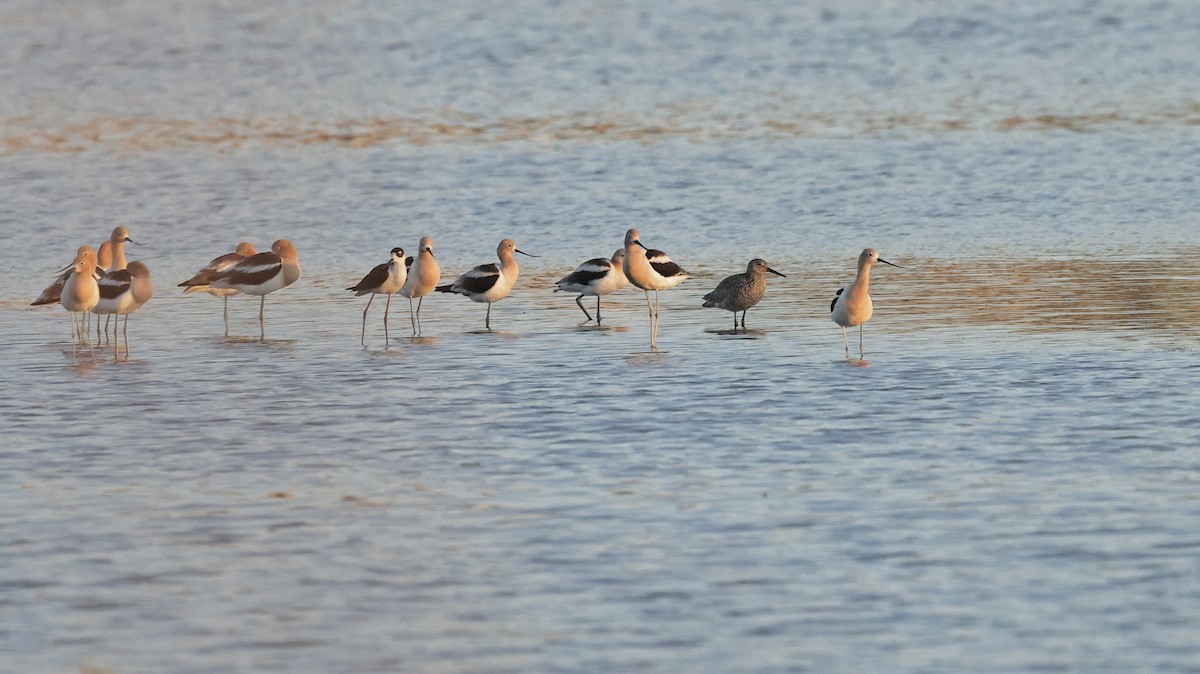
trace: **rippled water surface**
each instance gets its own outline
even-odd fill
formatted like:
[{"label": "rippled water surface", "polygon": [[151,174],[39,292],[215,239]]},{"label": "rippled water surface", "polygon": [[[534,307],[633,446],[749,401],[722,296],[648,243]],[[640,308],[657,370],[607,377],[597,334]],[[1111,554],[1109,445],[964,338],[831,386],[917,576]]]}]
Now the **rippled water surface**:
[{"label": "rippled water surface", "polygon": [[[1196,213],[1196,159],[1200,154],[1200,13],[1188,2],[948,3],[416,3],[157,3],[130,0],[97,6],[17,1],[0,10],[0,225],[0,591],[0,672],[1079,672],[1200,672],[1200,317],[1200,226]],[[155,279],[155,297],[130,319],[130,353],[100,347],[73,359],[66,311],[27,305],[81,244],[97,245],[115,225],[127,225]],[[410,339],[407,301],[392,302],[389,346],[383,342],[381,299],[370,309],[366,348],[358,344],[364,300],[344,291],[398,245],[411,251],[429,233],[447,278],[491,259],[501,237],[530,252],[513,295],[492,307],[493,332],[482,332],[485,307],[447,294],[426,298],[423,336]],[[631,289],[603,299],[604,327],[596,330],[552,283],[587,258],[610,255],[631,226],[694,276],[663,295],[659,351],[649,349],[645,298]],[[266,341],[258,341],[257,300],[231,297],[232,337],[224,338],[219,299],[180,295],[174,285],[242,239],[264,248],[284,236],[300,249],[301,281],[266,299]],[[867,245],[906,268],[875,268],[865,358],[847,357],[827,304]],[[783,272],[736,336],[728,312],[700,308],[700,297],[755,256]]]}]

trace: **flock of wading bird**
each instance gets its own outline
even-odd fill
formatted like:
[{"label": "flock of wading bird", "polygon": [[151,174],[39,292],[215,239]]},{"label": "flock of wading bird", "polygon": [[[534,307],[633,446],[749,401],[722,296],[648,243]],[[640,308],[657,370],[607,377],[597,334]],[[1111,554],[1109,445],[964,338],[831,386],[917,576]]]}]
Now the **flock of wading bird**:
[{"label": "flock of wading bird", "polygon": [[[125,350],[128,354],[128,316],[152,298],[153,290],[149,269],[141,261],[126,262],[125,243],[134,243],[125,227],[117,227],[98,250],[82,245],[71,263],[32,305],[59,303],[71,314],[73,357],[85,343],[94,356],[89,323],[91,314],[124,317]],[[434,256],[431,237],[421,237],[416,256],[405,257],[402,247],[392,249],[389,261],[375,267],[348,291],[371,296],[364,309],[360,342],[365,345],[367,315],[375,295],[387,295],[384,317],[385,341],[389,341],[388,316],[392,295],[408,298],[413,335],[421,334],[420,311],[423,297],[435,291],[463,295],[476,302],[488,304],[484,327],[490,331],[490,305],[508,296],[518,279],[519,268],[513,253],[536,257],[518,249],[512,239],[501,240],[496,252],[499,262],[476,266],[448,284],[438,285],[442,272]],[[556,283],[555,292],[577,293],[576,302],[590,323],[593,319],[581,300],[586,296],[596,296],[596,325],[601,323],[600,298],[631,284],[645,292],[650,321],[650,347],[656,350],[659,319],[659,290],[671,289],[690,276],[664,252],[644,246],[635,228],[625,233],[624,246],[608,258],[589,259]],[[224,299],[225,335],[229,333],[228,296],[237,293],[260,296],[260,339],[265,339],[265,296],[298,281],[301,272],[296,248],[286,239],[275,240],[269,252],[258,253],[251,243],[241,242],[235,251],[216,258],[190,278],[178,284],[187,293],[207,293]],[[785,277],[761,258],[750,259],[745,272],[727,277],[703,297],[703,306],[733,312],[734,332],[745,327],[746,312],[759,303],[765,293],[767,273]],[[863,326],[874,313],[869,291],[869,270],[877,262],[900,267],[879,257],[870,247],[859,255],[855,280],[838,290],[830,306],[830,319],[842,328],[847,358],[850,350],[846,327],[859,326],[859,354],[863,356]],[[114,324],[112,341],[115,352],[120,344]],[[97,342],[102,331],[96,318]],[[108,320],[102,334],[108,339]]]}]

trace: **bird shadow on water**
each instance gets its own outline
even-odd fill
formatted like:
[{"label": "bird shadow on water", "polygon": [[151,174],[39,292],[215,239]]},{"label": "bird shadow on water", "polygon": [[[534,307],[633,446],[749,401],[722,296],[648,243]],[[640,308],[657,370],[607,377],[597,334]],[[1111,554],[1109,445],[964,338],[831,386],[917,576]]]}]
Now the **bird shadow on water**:
[{"label": "bird shadow on water", "polygon": [[501,330],[481,329],[483,330],[470,330],[465,334],[474,335],[491,336],[493,337],[507,339],[517,339],[519,335],[511,331]]},{"label": "bird shadow on water", "polygon": [[362,352],[372,357],[389,358],[402,358],[407,355],[406,351],[400,345],[392,344],[377,346],[366,346],[362,347]]},{"label": "bird shadow on water", "polygon": [[736,339],[759,339],[766,336],[766,331],[759,329],[744,329],[740,328],[736,330],[730,329],[711,329],[704,329],[705,333]]},{"label": "bird shadow on water", "polygon": [[435,336],[426,336],[416,335],[407,337],[393,339],[393,343],[397,345],[434,346],[436,346],[438,338]]},{"label": "bird shadow on water", "polygon": [[664,364],[668,362],[670,352],[657,349],[646,351],[641,351],[630,353],[626,358],[626,362],[633,365],[645,365]]},{"label": "bird shadow on water", "polygon": [[276,339],[245,336],[236,336],[231,335],[217,338],[219,343],[230,345],[258,345],[266,347],[289,347],[294,346],[298,341],[294,339]]},{"label": "bird shadow on water", "polygon": [[858,358],[848,358],[837,361],[843,364],[852,367],[865,368],[870,366],[871,362],[862,356]]},{"label": "bird shadow on water", "polygon": [[584,321],[578,324],[569,330],[570,332],[587,333],[597,333],[618,332],[622,333],[629,332],[629,326],[599,324]]}]

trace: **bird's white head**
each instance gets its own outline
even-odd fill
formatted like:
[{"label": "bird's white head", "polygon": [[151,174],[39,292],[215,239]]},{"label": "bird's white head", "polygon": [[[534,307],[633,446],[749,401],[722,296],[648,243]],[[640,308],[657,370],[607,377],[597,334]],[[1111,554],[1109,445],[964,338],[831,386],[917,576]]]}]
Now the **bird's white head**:
[{"label": "bird's white head", "polygon": [[876,262],[880,262],[894,267],[903,268],[899,265],[887,261],[879,257],[878,252],[873,248],[868,248],[863,250],[859,257],[858,264],[859,268],[869,267]]},{"label": "bird's white head", "polygon": [[637,229],[631,228],[625,234],[624,244],[626,248],[630,248],[635,245],[645,249],[647,248],[640,241],[640,235]]}]

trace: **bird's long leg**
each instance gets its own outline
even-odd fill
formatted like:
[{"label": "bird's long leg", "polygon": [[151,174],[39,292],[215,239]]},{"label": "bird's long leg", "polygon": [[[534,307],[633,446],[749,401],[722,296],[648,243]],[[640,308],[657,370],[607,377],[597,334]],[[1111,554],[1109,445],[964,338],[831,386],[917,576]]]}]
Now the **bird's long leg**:
[{"label": "bird's long leg", "polygon": [[598,326],[601,322],[600,305],[600,295],[597,295],[596,298],[597,305],[596,310],[596,320]]},{"label": "bird's long leg", "polygon": [[841,326],[843,333],[846,355],[848,359],[850,354],[849,348],[847,332],[845,326]]},{"label": "bird's long leg", "polygon": [[228,305],[228,296],[227,294],[223,296],[224,304],[223,314],[225,327],[225,336],[228,337],[229,333]]},{"label": "bird's long leg", "polygon": [[265,341],[265,323],[264,319],[265,301],[265,294],[260,297],[260,341]]},{"label": "bird's long leg", "polygon": [[422,327],[420,317],[420,312],[423,301],[423,296],[418,299],[416,314],[416,323],[417,335],[421,332]]},{"label": "bird's long leg", "polygon": [[78,321],[76,316],[76,312],[68,312],[72,327],[72,351],[73,359],[77,358],[77,344],[79,333]]},{"label": "bird's long leg", "polygon": [[586,308],[582,305],[581,300],[584,295],[581,294],[576,297],[576,302],[579,307],[587,317],[587,321],[591,322],[592,318],[591,315],[587,312]]},{"label": "bird's long leg", "polygon": [[[123,330],[125,345],[127,359],[128,359],[130,351],[128,335],[128,314],[125,314],[125,318],[123,324]],[[115,323],[113,327],[114,333],[114,343],[116,340],[116,327]]]},{"label": "bird's long leg", "polygon": [[736,335],[738,328],[738,323],[737,312],[736,309],[733,313],[733,331]]},{"label": "bird's long leg", "polygon": [[485,316],[485,328],[490,331],[491,330],[490,325],[490,312],[491,302],[487,302],[487,312]]},{"label": "bird's long leg", "polygon": [[745,321],[746,315],[746,311],[748,310],[743,310],[742,315],[741,326],[743,330],[744,333],[746,329]]},{"label": "bird's long leg", "polygon": [[863,335],[865,323],[860,326],[860,359],[865,356],[863,345]]},{"label": "bird's long leg", "polygon": [[385,331],[385,345],[390,344],[390,339],[388,331],[388,318],[390,307],[390,300],[393,295],[389,294],[387,296],[387,301],[385,305],[384,325]]},{"label": "bird's long leg", "polygon": [[411,321],[413,335],[415,336],[417,332],[417,324],[412,301],[412,297],[409,297],[410,309],[410,323]]},{"label": "bird's long leg", "polygon": [[650,329],[651,347],[652,349],[656,347],[655,339],[654,324],[655,323],[654,310],[650,300],[649,291],[644,290],[647,303],[650,322]]},{"label": "bird's long leg", "polygon": [[364,309],[362,321],[362,333],[360,343],[365,346],[365,328],[367,317],[367,313],[375,295],[376,294],[372,293],[369,299],[368,303]]},{"label": "bird's long leg", "polygon": [[[95,355],[94,346],[90,339],[90,333],[88,333],[88,338],[87,343],[93,359],[95,359]],[[85,314],[90,316],[91,312],[85,312]],[[98,323],[98,316],[96,320]]]}]

